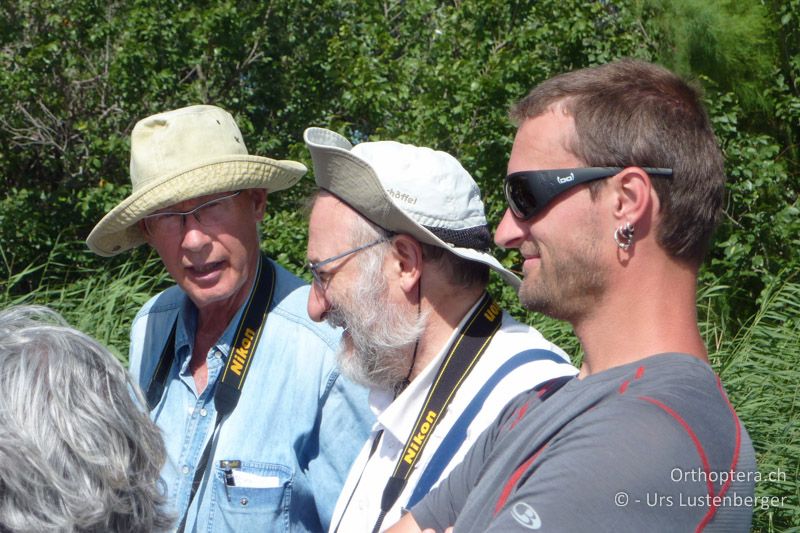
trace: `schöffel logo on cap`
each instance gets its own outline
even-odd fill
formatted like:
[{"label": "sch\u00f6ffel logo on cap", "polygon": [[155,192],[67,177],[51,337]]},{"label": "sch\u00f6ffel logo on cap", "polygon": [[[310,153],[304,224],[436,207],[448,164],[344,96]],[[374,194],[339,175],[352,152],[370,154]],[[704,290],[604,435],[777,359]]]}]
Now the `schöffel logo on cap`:
[{"label": "sch\u00f6ffel logo on cap", "polygon": [[410,205],[413,205],[417,203],[417,197],[408,195],[407,193],[403,193],[392,189],[387,189],[386,191],[391,197],[395,199],[406,203]]}]

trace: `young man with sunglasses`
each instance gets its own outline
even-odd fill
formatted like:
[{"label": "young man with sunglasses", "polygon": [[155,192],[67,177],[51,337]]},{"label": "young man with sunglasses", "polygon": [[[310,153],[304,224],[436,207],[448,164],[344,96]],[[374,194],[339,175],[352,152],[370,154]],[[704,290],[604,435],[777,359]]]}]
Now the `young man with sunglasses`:
[{"label": "young man with sunglasses", "polygon": [[134,318],[131,334],[130,369],[147,395],[151,415],[164,436],[168,460],[162,471],[169,503],[180,531],[319,531],[325,529],[348,468],[366,437],[373,418],[364,406],[366,391],[341,378],[334,362],[340,335],[325,325],[312,323],[305,314],[308,286],[260,252],[258,225],[264,216],[268,192],[280,191],[296,183],[306,170],[303,164],[249,155],[232,115],[215,106],[193,106],[151,116],[138,122],[132,131],[130,168],[133,192],[96,225],[86,242],[97,254],[111,256],[146,242],[155,249],[176,285],[149,300]]},{"label": "young man with sunglasses", "polygon": [[411,507],[459,463],[471,444],[513,396],[535,383],[576,373],[565,354],[533,329],[513,320],[496,305],[486,291],[490,268],[515,288],[520,281],[490,254],[491,239],[478,187],[464,168],[448,153],[390,141],[366,142],[354,146],[333,131],[309,127],[304,136],[313,158],[316,181],[321,190],[313,203],[309,221],[308,266],[314,279],[307,306],[310,318],[345,328],[338,357],[343,373],[371,387],[369,403],[379,419],[351,470],[335,509],[330,532],[379,532],[399,519],[403,508]]},{"label": "young man with sunglasses", "polygon": [[724,186],[723,159],[697,92],[666,69],[639,61],[627,60],[564,74],[543,82],[511,110],[518,129],[510,156],[505,191],[509,206],[494,238],[499,245],[521,250],[524,278],[518,294],[525,307],[570,322],[582,344],[585,356],[578,377],[558,387],[536,387],[512,401],[447,480],[411,511],[393,531],[419,531],[420,527],[439,531],[454,523],[456,532],[561,531],[749,531],[756,473],[753,446],[708,361],[707,350],[697,325],[695,299],[697,274],[720,210]]}]

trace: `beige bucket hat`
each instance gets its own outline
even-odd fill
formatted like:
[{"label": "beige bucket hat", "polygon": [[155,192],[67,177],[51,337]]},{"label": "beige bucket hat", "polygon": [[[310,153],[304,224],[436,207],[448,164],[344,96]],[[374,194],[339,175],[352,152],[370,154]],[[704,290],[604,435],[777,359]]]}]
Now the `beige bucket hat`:
[{"label": "beige bucket hat", "polygon": [[498,273],[504,281],[516,289],[520,283],[519,278],[500,264],[489,251],[492,242],[478,186],[469,174],[455,158],[444,152],[391,141],[365,142],[354,146],[339,134],[326,129],[313,127],[305,130],[304,139],[311,153],[317,186],[335,195],[364,217],[386,230],[411,235],[419,241],[443,248],[461,258],[485,264]]},{"label": "beige bucket hat", "polygon": [[262,188],[272,192],[288,188],[295,184],[307,170],[303,163],[287,160],[275,160],[264,157],[249,155],[240,131],[230,113],[218,107],[207,105],[196,105],[150,116],[138,122],[132,131],[130,170],[132,193],[104,217],[93,229],[86,241],[89,249],[102,256],[112,256],[135,247],[146,242],[137,223],[145,216],[165,207],[204,195],[250,188]]}]

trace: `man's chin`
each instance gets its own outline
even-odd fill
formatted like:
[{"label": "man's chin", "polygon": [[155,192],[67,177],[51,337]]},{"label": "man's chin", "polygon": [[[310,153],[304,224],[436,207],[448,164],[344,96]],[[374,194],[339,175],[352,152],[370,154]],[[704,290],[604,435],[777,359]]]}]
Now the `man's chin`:
[{"label": "man's chin", "polygon": [[370,382],[366,373],[356,358],[352,345],[348,345],[348,339],[343,335],[337,355],[337,361],[339,368],[341,374],[350,380],[361,385],[372,388],[375,385]]},{"label": "man's chin", "polygon": [[337,356],[337,360],[341,374],[351,381],[371,389],[384,390],[393,391],[399,383],[403,381],[403,378],[398,379],[392,378],[386,375],[376,375],[365,368],[362,361],[352,348],[348,348],[343,339]]}]

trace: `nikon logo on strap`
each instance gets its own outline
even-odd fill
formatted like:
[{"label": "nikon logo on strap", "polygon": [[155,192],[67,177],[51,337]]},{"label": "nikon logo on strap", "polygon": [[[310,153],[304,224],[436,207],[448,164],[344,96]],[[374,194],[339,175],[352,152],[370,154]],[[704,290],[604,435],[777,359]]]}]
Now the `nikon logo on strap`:
[{"label": "nikon logo on strap", "polygon": [[484,313],[484,316],[488,321],[493,322],[496,318],[501,312],[501,308],[493,301],[491,303]]},{"label": "nikon logo on strap", "polygon": [[410,465],[413,465],[417,453],[422,446],[437,416],[436,412],[432,410],[429,410],[424,421],[421,425],[418,431],[406,448],[404,454],[404,461]]},{"label": "nikon logo on strap", "polygon": [[447,352],[438,370],[403,449],[403,453],[398,460],[394,471],[384,488],[381,500],[381,511],[372,532],[378,532],[385,516],[398,499],[425,448],[429,434],[433,432],[439,421],[438,415],[445,412],[457,391],[486,349],[501,323],[502,311],[487,293],[485,293],[457,336],[447,348]]},{"label": "nikon logo on strap", "polygon": [[251,349],[253,346],[256,333],[253,329],[248,327],[244,332],[241,341],[241,345],[234,350],[232,362],[229,369],[239,377],[246,366],[251,353]]}]

